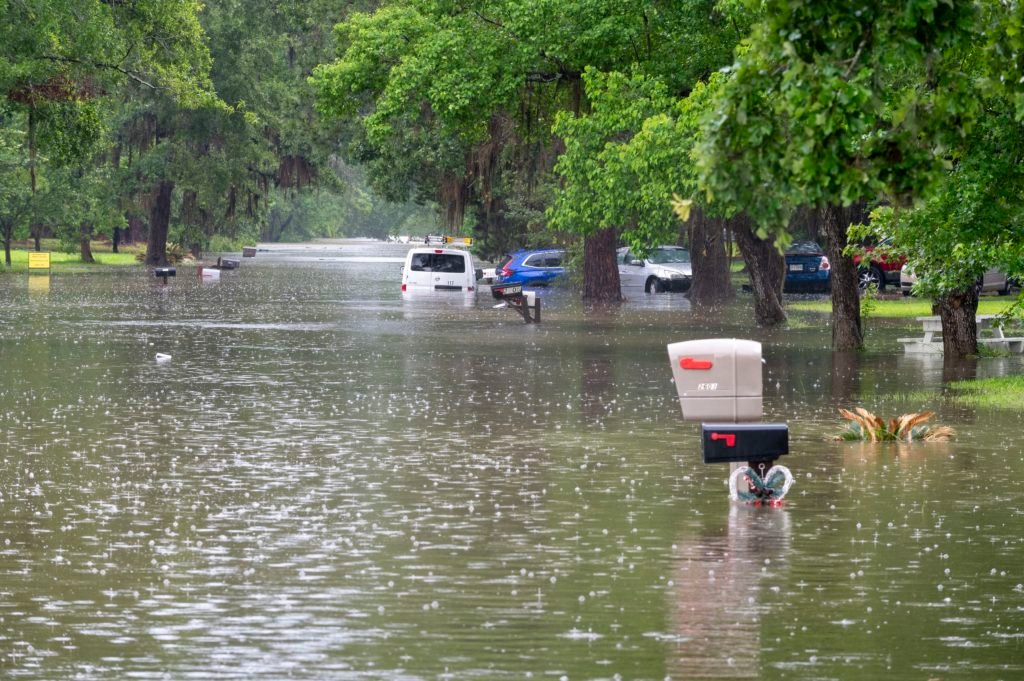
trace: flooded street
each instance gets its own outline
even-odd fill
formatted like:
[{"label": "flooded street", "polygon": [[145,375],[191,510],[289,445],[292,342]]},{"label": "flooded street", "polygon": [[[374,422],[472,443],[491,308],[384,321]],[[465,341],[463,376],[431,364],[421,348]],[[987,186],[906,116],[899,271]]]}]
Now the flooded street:
[{"label": "flooded street", "polygon": [[[527,325],[509,310],[497,310],[488,291],[403,299],[398,282],[405,246],[351,245],[275,248],[206,284],[184,265],[166,287],[141,268],[81,276],[0,276],[0,676],[13,679],[652,679],[731,678],[842,679],[1021,679],[1024,670],[1024,412],[955,408],[942,401],[942,360],[905,356],[895,340],[907,327],[872,318],[867,354],[832,355],[827,316],[795,314],[787,329],[754,329],[749,300],[701,317],[681,295],[638,295],[615,312],[586,312],[569,290],[542,290],[543,324]],[[729,467],[700,464],[699,425],[681,421],[665,348],[669,342],[710,337],[752,338],[765,344],[765,421],[788,421],[794,486],[783,509],[730,508],[725,483]],[[857,405],[886,416],[928,408],[960,434],[950,443],[876,446],[825,441],[843,426],[836,409]],[[1024,372],[1021,357],[978,359],[978,376]]]}]

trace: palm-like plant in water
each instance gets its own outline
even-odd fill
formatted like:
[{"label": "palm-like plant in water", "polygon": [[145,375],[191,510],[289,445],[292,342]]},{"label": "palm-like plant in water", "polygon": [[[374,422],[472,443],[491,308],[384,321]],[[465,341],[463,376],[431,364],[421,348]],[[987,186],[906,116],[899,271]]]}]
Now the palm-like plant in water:
[{"label": "palm-like plant in water", "polygon": [[858,406],[854,411],[839,408],[839,413],[848,420],[847,429],[836,436],[834,440],[879,442],[888,441],[947,441],[955,435],[955,430],[947,426],[922,425],[933,416],[934,412],[928,411],[904,414],[887,421]]}]

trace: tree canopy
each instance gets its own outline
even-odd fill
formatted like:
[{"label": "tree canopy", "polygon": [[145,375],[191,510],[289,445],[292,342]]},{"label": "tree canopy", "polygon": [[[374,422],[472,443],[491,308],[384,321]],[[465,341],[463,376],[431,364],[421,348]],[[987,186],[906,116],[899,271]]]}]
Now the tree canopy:
[{"label": "tree canopy", "polygon": [[[735,233],[745,257],[766,260],[750,268],[762,323],[782,322],[777,249],[807,230],[808,217],[823,229],[840,292],[857,278],[847,241],[886,236],[886,246],[920,270],[919,289],[940,299],[959,295],[980,270],[995,265],[1018,277],[1022,272],[1020,144],[1024,122],[1024,8],[1019,0],[879,0],[768,1],[517,0],[310,0],[208,0],[20,0],[0,5],[0,222],[5,240],[52,233],[69,244],[121,228],[150,239],[152,263],[169,238],[195,250],[242,240],[364,233],[383,235],[412,217],[426,224],[432,208],[450,231],[472,231],[484,256],[543,242],[586,243],[587,276],[617,290],[610,254],[621,243],[641,252],[663,242],[699,238],[699,254],[725,253],[715,234]],[[849,323],[844,343],[860,344],[857,296],[843,298],[833,286],[834,328]],[[875,208],[870,224],[847,231],[853,215]],[[703,226],[682,227],[691,207]]]}]

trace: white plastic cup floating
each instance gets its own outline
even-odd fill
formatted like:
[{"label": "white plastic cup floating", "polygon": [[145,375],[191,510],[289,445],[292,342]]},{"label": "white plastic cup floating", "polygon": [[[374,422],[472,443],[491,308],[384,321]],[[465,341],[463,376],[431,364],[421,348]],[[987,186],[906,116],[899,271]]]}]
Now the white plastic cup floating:
[{"label": "white plastic cup floating", "polygon": [[168,363],[172,359],[171,355],[163,353],[156,353],[155,359],[158,364]]}]

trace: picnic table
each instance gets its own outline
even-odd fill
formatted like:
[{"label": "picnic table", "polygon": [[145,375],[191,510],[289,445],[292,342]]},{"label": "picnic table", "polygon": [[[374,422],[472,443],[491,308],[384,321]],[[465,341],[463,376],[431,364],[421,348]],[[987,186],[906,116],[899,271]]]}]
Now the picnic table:
[{"label": "picnic table", "polygon": [[[1019,353],[1024,352],[1024,337],[1010,337],[1006,336],[1002,325],[998,323],[999,315],[976,315],[976,321],[978,333],[978,344],[1006,351]],[[923,337],[900,338],[896,339],[904,345],[904,350],[908,353],[943,353],[941,317],[937,316],[916,317],[922,326]]]}]

